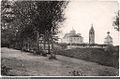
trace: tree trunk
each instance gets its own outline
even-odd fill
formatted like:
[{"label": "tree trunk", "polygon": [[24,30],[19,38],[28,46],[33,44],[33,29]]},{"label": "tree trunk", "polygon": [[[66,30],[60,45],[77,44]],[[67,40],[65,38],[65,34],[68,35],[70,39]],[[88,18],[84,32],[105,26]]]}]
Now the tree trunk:
[{"label": "tree trunk", "polygon": [[43,40],[44,44],[43,42],[44,49],[45,51],[46,45],[45,36],[44,34]]},{"label": "tree trunk", "polygon": [[51,37],[52,49],[54,51],[51,51],[50,56],[49,60],[50,59],[57,59],[56,56],[56,54],[54,50],[54,44],[53,46],[54,41],[53,43],[53,37]]},{"label": "tree trunk", "polygon": [[37,30],[37,52],[39,52],[39,32]]},{"label": "tree trunk", "polygon": [[48,34],[48,53],[50,54],[51,53],[50,48],[50,36]]}]

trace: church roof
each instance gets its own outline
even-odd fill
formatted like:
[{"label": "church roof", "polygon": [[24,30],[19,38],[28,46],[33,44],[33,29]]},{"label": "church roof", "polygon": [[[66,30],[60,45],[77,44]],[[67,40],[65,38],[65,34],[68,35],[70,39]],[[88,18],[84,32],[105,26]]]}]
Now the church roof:
[{"label": "church roof", "polygon": [[68,37],[81,37],[81,36],[76,34],[75,35],[71,35]]},{"label": "church roof", "polygon": [[113,38],[109,35],[106,35],[108,36],[104,38],[107,39],[109,38],[111,39]]},{"label": "church roof", "polygon": [[70,36],[69,35],[69,33],[66,33],[63,38]]},{"label": "church roof", "polygon": [[94,32],[93,23],[91,26],[90,33],[91,31]]},{"label": "church roof", "polygon": [[64,37],[62,38],[71,37],[82,37],[80,33],[76,34],[76,32],[73,28],[70,32],[71,33],[66,33]]}]

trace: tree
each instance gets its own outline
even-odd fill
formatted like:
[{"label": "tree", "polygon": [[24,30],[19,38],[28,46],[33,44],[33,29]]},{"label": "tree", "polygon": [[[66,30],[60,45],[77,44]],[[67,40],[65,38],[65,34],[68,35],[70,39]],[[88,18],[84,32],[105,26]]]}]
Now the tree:
[{"label": "tree", "polygon": [[119,31],[120,27],[119,29],[119,12],[118,10],[116,17],[115,15],[115,20],[113,21],[113,25],[116,30]]},{"label": "tree", "polygon": [[14,37],[16,33],[16,32],[15,28],[16,30],[16,27],[12,27],[12,25],[11,25],[13,20],[15,19],[14,12],[13,14],[13,10],[12,7],[13,9],[13,4],[15,4],[11,1],[5,0],[1,2],[1,38],[2,36],[1,40],[2,44],[1,42],[2,46],[8,46],[9,47],[11,43],[12,42],[16,39]]},{"label": "tree", "polygon": [[[63,12],[68,2],[66,1],[14,1],[14,3],[12,7],[11,6],[12,10],[12,11],[14,15],[14,19],[8,24],[13,28],[15,28],[11,30],[14,31],[15,31],[15,36],[14,34],[15,41],[18,45],[19,46],[24,47],[24,43],[31,43],[28,41],[32,40],[34,41],[36,40],[37,47],[39,46],[38,39],[40,36],[40,34],[42,34],[46,37],[43,39],[46,40],[48,43],[49,44],[50,39],[55,40],[52,37],[58,33],[59,23],[63,22],[65,18],[64,19],[64,15]],[[1,22],[4,24],[7,22]],[[5,32],[1,32],[4,34],[5,34]],[[9,20],[8,17],[7,20]],[[47,32],[47,36],[45,36],[46,35]],[[4,1],[3,2],[4,4]]]},{"label": "tree", "polygon": [[[37,2],[36,5],[38,6],[37,9],[37,15],[36,13],[37,19],[36,17],[34,21],[36,22],[33,23],[36,27],[39,32],[44,35],[45,35],[44,38],[44,48],[47,41],[48,47],[48,51],[50,54],[50,43],[53,43],[53,40],[56,40],[52,37],[58,33],[58,28],[59,28],[58,24],[61,22],[63,22],[65,18],[62,16],[64,16],[63,11],[66,6],[68,2],[62,1],[49,1],[45,2],[44,1],[40,2]],[[44,28],[43,29],[43,30],[40,29]],[[39,24],[37,23],[40,22]]]}]

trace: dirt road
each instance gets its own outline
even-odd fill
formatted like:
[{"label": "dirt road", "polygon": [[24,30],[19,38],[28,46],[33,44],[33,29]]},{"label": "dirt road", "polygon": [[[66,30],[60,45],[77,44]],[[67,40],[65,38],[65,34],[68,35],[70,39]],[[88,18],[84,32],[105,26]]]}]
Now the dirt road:
[{"label": "dirt road", "polygon": [[1,50],[2,64],[8,67],[12,68],[9,73],[14,75],[23,76],[70,76],[74,75],[70,72],[76,71],[80,71],[78,72],[82,75],[81,76],[85,75],[83,76],[94,76],[115,75],[113,76],[118,75],[118,69],[112,67],[104,66],[101,65],[96,63],[86,61],[78,59],[68,57],[57,55],[57,60],[49,60],[48,57],[38,56],[36,56],[32,54],[27,52],[23,52],[19,50],[12,49],[6,48],[1,48]]}]

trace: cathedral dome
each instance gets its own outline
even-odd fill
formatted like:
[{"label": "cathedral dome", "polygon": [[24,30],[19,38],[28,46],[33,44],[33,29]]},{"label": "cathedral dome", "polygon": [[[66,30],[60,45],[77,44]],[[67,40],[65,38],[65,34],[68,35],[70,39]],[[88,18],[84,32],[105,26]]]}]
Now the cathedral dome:
[{"label": "cathedral dome", "polygon": [[70,32],[72,34],[76,34],[76,32],[73,28]]}]

